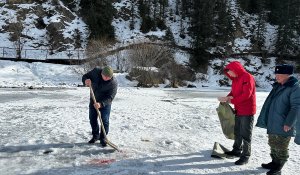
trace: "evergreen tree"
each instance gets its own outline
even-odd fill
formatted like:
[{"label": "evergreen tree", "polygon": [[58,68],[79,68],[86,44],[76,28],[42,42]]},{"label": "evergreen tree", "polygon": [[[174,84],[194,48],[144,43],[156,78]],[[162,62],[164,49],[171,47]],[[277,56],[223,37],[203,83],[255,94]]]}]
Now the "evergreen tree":
[{"label": "evergreen tree", "polygon": [[216,16],[215,19],[214,23],[215,29],[215,45],[217,48],[226,49],[224,50],[219,50],[219,53],[222,54],[227,54],[232,49],[229,49],[230,45],[229,44],[233,36],[234,29],[232,24],[231,19],[229,8],[227,8],[227,4],[225,0],[223,1],[221,0],[216,2],[215,15]]},{"label": "evergreen tree", "polygon": [[157,25],[158,15],[156,14],[160,13],[158,11],[158,1],[157,0],[153,0],[153,23],[152,30],[155,31],[156,31]]},{"label": "evergreen tree", "polygon": [[177,15],[181,14],[179,12],[179,8],[181,4],[181,1],[180,0],[176,0],[175,4],[176,2],[175,7],[175,14]]},{"label": "evergreen tree", "polygon": [[131,31],[132,29],[133,31],[135,22],[134,19],[134,7],[135,5],[134,0],[131,0],[131,4],[130,15],[130,26],[129,26]]},{"label": "evergreen tree", "polygon": [[114,29],[112,25],[111,25],[113,18],[114,13],[114,9],[112,5],[112,1],[110,0],[81,0],[80,3],[81,8],[82,8],[81,12],[84,17],[84,19],[89,26],[91,32],[90,37],[96,39],[103,38],[105,37],[113,39],[114,37]]},{"label": "evergreen tree", "polygon": [[190,29],[191,35],[194,39],[193,46],[193,53],[190,61],[193,68],[198,68],[202,65],[208,64],[207,63],[209,58],[209,54],[207,51],[212,45],[212,39],[215,32],[213,23],[214,19],[214,14],[215,4],[216,0],[209,1],[203,0],[193,0],[193,6],[192,21],[192,25]]},{"label": "evergreen tree", "polygon": [[168,6],[168,0],[159,0],[160,8],[159,17],[160,19],[164,19],[165,17],[166,6]]},{"label": "evergreen tree", "polygon": [[257,27],[254,40],[254,44],[259,48],[256,48],[260,51],[264,50],[265,37],[266,27],[265,29],[266,19],[266,11],[264,7],[265,7],[265,0],[259,0],[261,1],[257,2],[257,10],[258,14]]},{"label": "evergreen tree", "polygon": [[[280,11],[279,12],[279,16],[277,21],[278,25],[278,33],[276,45],[276,53],[283,56],[284,55],[292,55],[299,54],[299,43],[297,43],[297,38],[299,37],[299,33],[297,36],[298,21],[299,23],[297,16],[299,16],[299,7],[300,3],[299,0],[288,0],[282,2]],[[275,4],[278,5],[280,4]]]},{"label": "evergreen tree", "polygon": [[259,3],[262,1],[258,0],[238,0],[238,2],[240,6],[242,9],[242,10],[246,11],[246,12],[251,14],[258,13],[258,9]]},{"label": "evergreen tree", "polygon": [[152,28],[154,26],[152,18],[150,16],[150,9],[149,2],[148,2],[144,0],[139,0],[138,3],[139,9],[139,13],[142,20],[141,25],[141,26],[140,30],[144,33],[148,33]]},{"label": "evergreen tree", "polygon": [[270,23],[274,25],[277,25],[281,23],[282,21],[282,17],[281,15],[283,14],[283,10],[285,10],[281,7],[286,3],[281,0],[267,0],[266,3],[266,9],[270,12],[268,16],[269,20]]},{"label": "evergreen tree", "polygon": [[173,34],[174,33],[172,33],[170,28],[167,28],[166,31],[165,39],[171,43],[171,44],[175,44],[175,40]]}]

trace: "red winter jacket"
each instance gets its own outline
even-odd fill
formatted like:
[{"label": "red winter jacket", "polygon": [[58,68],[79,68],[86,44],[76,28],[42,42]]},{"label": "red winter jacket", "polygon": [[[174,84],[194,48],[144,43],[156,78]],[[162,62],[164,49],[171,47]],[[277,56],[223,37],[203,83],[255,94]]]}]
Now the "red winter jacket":
[{"label": "red winter jacket", "polygon": [[[236,111],[236,115],[254,115],[256,112],[256,92],[255,81],[252,75],[247,72],[243,67],[240,62],[236,61],[233,61],[226,66],[224,70],[225,70],[225,75],[229,77],[232,81],[232,85],[231,92],[227,95],[229,96],[233,96],[233,99],[231,99],[231,103],[234,104],[234,107]],[[230,70],[237,74],[237,77],[231,77],[227,72],[227,70]]]}]

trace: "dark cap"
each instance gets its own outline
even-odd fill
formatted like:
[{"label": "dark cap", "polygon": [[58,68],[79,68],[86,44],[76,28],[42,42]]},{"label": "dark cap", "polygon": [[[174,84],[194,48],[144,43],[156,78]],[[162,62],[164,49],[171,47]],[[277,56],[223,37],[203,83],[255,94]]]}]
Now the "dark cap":
[{"label": "dark cap", "polygon": [[111,67],[107,66],[103,68],[101,74],[107,77],[110,77],[110,79],[113,75],[113,69]]},{"label": "dark cap", "polygon": [[275,68],[275,74],[289,74],[289,75],[293,74],[294,70],[294,69],[293,65],[285,64],[281,64],[283,65],[277,65]]}]

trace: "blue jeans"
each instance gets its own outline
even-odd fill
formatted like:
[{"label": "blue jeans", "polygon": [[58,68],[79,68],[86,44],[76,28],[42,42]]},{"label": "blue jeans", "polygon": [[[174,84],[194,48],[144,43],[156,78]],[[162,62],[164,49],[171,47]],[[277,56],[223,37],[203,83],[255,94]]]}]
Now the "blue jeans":
[{"label": "blue jeans", "polygon": [[[102,142],[104,141],[104,135],[101,129],[99,129],[98,115],[96,109],[92,106],[89,107],[89,112],[90,126],[91,124],[93,138],[98,139]],[[105,127],[106,134],[108,134],[109,128],[109,120],[111,108],[111,105],[106,105],[106,106],[99,109],[99,110],[101,114],[101,118],[103,123],[104,129]]]}]

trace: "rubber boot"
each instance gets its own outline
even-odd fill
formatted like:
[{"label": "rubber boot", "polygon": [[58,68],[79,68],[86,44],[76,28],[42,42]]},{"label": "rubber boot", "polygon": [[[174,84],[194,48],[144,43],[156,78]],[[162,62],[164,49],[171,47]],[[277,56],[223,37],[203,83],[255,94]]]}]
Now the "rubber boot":
[{"label": "rubber boot", "polygon": [[287,161],[282,161],[274,160],[274,165],[273,163],[274,167],[271,169],[269,169],[271,170],[267,172],[267,175],[281,175],[281,171],[283,167],[286,162]]},{"label": "rubber boot", "polygon": [[267,169],[274,169],[275,168],[274,163],[274,161],[275,157],[271,154],[270,155],[272,159],[272,161],[268,163],[264,164],[266,163],[261,164],[262,168]]},{"label": "rubber boot", "polygon": [[264,164],[261,164],[262,168],[267,169],[271,169],[275,168],[274,162],[272,161],[266,164],[262,163]]}]

